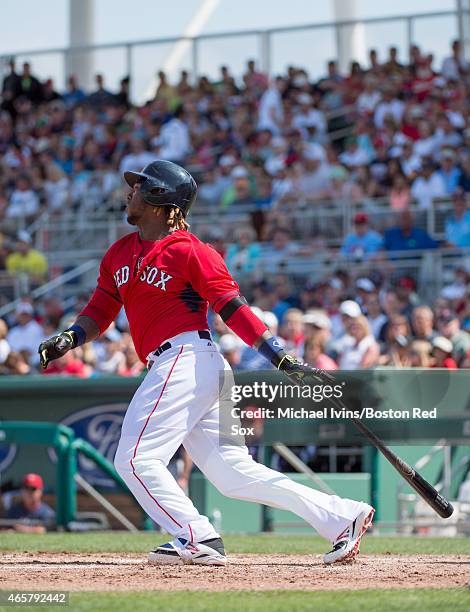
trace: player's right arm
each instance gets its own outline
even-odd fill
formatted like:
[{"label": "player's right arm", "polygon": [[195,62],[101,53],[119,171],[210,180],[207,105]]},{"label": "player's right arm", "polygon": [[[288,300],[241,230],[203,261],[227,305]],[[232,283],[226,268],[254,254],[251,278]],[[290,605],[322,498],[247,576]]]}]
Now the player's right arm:
[{"label": "player's right arm", "polygon": [[95,339],[106,330],[118,314],[122,304],[109,264],[110,255],[108,250],[101,263],[97,286],[89,302],[81,312],[72,326],[60,333],[42,342],[38,349],[41,367],[46,369],[50,361],[60,358],[70,350]]}]

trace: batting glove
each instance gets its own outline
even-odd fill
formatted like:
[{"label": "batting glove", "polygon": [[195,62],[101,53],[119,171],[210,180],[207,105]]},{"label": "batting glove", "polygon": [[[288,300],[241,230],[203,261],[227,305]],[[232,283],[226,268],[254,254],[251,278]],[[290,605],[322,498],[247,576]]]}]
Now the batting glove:
[{"label": "batting glove", "polygon": [[334,378],[327,372],[321,369],[315,368],[305,363],[301,362],[290,355],[285,355],[281,360],[278,366],[279,370],[284,372],[289,378],[293,382],[299,385],[306,385],[316,383],[326,384],[329,383],[334,382]]},{"label": "batting glove", "polygon": [[43,369],[46,369],[50,361],[60,358],[77,345],[77,339],[74,331],[68,330],[54,336],[40,344],[38,350],[40,357],[40,364]]}]

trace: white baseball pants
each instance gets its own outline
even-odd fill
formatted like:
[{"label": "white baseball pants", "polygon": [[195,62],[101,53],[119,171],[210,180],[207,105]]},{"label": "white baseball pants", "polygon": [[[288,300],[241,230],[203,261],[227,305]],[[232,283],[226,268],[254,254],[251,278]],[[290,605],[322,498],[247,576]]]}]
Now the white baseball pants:
[{"label": "white baseball pants", "polygon": [[196,542],[218,536],[207,517],[200,514],[167,469],[167,464],[182,443],[194,462],[205,475],[224,495],[291,511],[306,520],[321,536],[333,541],[362,510],[361,502],[332,496],[294,482],[286,476],[254,461],[244,445],[221,445],[219,441],[219,374],[231,368],[212,342],[199,338],[198,332],[186,332],[169,339],[172,346],[157,357],[150,356],[153,365],[132,399],[123,422],[121,436],[115,458],[115,467],[146,513],[160,526],[175,537],[181,537]]}]

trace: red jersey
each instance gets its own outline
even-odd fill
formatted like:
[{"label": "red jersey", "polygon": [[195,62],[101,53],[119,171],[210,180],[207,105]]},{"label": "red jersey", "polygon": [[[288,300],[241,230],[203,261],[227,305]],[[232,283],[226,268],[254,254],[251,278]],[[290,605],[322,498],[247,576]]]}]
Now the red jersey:
[{"label": "red jersey", "polygon": [[103,333],[118,314],[120,308],[124,306],[137,353],[142,361],[167,339],[183,332],[208,329],[207,315],[209,303],[217,313],[228,301],[239,295],[239,287],[229,273],[221,256],[209,245],[202,242],[188,231],[178,230],[159,241],[143,241],[137,232],[126,235],[111,246],[101,261],[98,285],[89,302],[80,314],[92,318]]}]

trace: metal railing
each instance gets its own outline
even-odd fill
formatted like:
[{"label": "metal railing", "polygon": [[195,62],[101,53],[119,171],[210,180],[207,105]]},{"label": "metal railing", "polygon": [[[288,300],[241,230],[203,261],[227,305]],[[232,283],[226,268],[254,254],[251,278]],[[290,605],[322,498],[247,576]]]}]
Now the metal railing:
[{"label": "metal railing", "polygon": [[[439,20],[439,35],[426,41],[428,51],[439,57],[443,52],[442,43],[446,44],[446,54],[449,40],[454,37],[463,37],[463,17],[470,13],[462,8],[456,11],[442,11],[309,24],[263,29],[256,29],[205,34],[194,37],[175,37],[135,40],[70,47],[61,47],[14,51],[1,57],[5,71],[8,58],[15,57],[18,61],[35,59],[33,67],[41,76],[54,78],[57,87],[63,89],[65,82],[65,69],[72,55],[93,53],[95,70],[110,76],[109,80],[127,75],[131,77],[133,98],[142,93],[164,62],[172,46],[180,42],[185,42],[187,47],[181,67],[188,70],[193,77],[205,74],[215,78],[221,64],[232,65],[235,72],[239,71],[248,57],[256,59],[262,70],[270,75],[286,70],[286,57],[289,64],[304,66],[314,78],[324,74],[326,61],[339,55],[341,33],[356,26],[361,26],[365,33],[365,40],[370,39],[375,29],[384,25],[390,26],[390,37],[379,35],[377,47],[384,51],[387,45],[395,45],[407,54],[411,44],[418,43],[428,33],[429,27],[422,27],[432,20]],[[306,44],[315,47],[315,53],[305,54]],[[239,50],[227,42],[233,40],[239,41]]]},{"label": "metal railing", "polygon": [[[291,222],[291,229],[295,239],[301,241],[307,241],[316,236],[321,236],[327,246],[336,247],[340,245],[345,236],[352,231],[354,215],[358,212],[364,212],[368,214],[371,226],[380,231],[397,224],[401,211],[391,209],[387,198],[369,198],[356,202],[340,201],[331,199],[310,203],[300,201],[277,205],[263,213],[268,217],[272,214],[288,214]],[[65,258],[72,250],[80,251],[83,257],[99,255],[110,244],[131,229],[125,220],[123,213],[115,208],[113,212],[106,211],[106,201],[101,212],[99,208],[84,215],[67,209],[59,216],[45,211],[27,230],[35,235],[35,247],[52,255],[62,251]],[[189,218],[191,230],[203,236],[210,235],[215,228],[226,237],[233,236],[233,227],[251,223],[252,214],[260,212],[256,204],[235,205],[225,211],[206,205],[202,200],[192,211]],[[442,199],[427,209],[422,209],[416,203],[409,206],[417,227],[424,229],[437,240],[444,240],[445,220],[453,211],[452,202]]]}]

